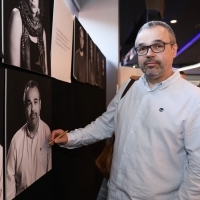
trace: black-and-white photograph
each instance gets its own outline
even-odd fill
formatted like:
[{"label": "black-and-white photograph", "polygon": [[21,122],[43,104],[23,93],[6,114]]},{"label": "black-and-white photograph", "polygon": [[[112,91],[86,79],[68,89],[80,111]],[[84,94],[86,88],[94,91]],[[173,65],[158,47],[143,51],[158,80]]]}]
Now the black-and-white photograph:
[{"label": "black-and-white photograph", "polygon": [[50,46],[51,40],[50,35],[50,13],[49,0],[4,0],[4,14],[3,18],[4,22],[4,38],[4,48],[3,50],[5,59],[4,60],[5,63],[18,67],[21,67],[25,69],[48,75],[51,75],[50,58]]},{"label": "black-and-white photograph", "polygon": [[95,85],[95,69],[96,65],[95,60],[95,45],[93,41],[89,35],[88,36],[88,46],[87,44],[88,48],[88,60],[87,58],[88,62],[88,83],[92,84],[90,85]]},{"label": "black-and-white photograph", "polygon": [[2,0],[0,0],[0,12],[1,10],[0,15],[0,58],[4,57],[3,56],[2,49]]},{"label": "black-and-white photograph", "polygon": [[88,79],[87,77],[88,73],[87,66],[87,33],[81,24],[75,16],[74,23],[74,46],[73,59],[73,75],[76,80],[81,82],[86,83]]},{"label": "black-and-white photograph", "polygon": [[99,85],[101,89],[105,89],[106,83],[106,59],[105,57],[101,52],[100,57],[100,64],[99,79]]},{"label": "black-and-white photograph", "polygon": [[4,162],[3,153],[5,144],[4,143],[4,121],[5,117],[4,108],[4,99],[5,93],[4,86],[5,88],[4,77],[4,69],[2,68],[0,68],[0,100],[0,200],[1,200],[5,199],[3,197],[4,179],[3,181],[4,173],[3,168]]},{"label": "black-and-white photograph", "polygon": [[52,155],[51,148],[48,143],[51,132],[51,78],[49,77],[38,76],[24,72],[21,72],[12,70],[8,70],[7,75],[7,136],[6,147],[7,151],[6,156],[6,199],[11,200],[44,175],[52,168]]},{"label": "black-and-white photograph", "polygon": [[101,76],[100,72],[101,64],[101,51],[100,50],[96,45],[95,49],[96,59],[96,63],[95,78],[95,85],[99,87],[101,86],[99,85]]}]

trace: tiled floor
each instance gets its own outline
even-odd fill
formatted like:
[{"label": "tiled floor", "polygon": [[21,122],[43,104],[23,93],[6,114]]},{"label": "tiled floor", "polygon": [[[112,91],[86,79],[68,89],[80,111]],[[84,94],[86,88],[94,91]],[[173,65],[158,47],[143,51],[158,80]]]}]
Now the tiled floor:
[{"label": "tiled floor", "polygon": [[108,180],[104,179],[101,186],[97,199],[98,200],[107,200],[108,189],[107,186],[107,181]]}]

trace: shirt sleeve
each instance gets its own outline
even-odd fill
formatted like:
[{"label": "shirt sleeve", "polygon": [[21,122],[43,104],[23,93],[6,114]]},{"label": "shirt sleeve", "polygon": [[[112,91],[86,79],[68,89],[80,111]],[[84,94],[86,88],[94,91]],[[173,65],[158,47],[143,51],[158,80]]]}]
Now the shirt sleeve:
[{"label": "shirt sleeve", "polygon": [[126,81],[121,87],[119,91],[115,96],[108,106],[106,112],[105,112],[99,117],[94,121],[88,125],[84,128],[75,129],[75,130],[68,133],[68,143],[64,145],[59,145],[62,147],[70,149],[76,148],[85,145],[91,144],[104,139],[109,138],[111,137],[114,131],[114,118],[116,110],[122,94],[126,86],[129,81]]},{"label": "shirt sleeve", "polygon": [[11,140],[11,142],[8,153],[7,158],[7,163],[6,180],[6,199],[9,200],[13,199],[16,195],[16,191],[15,174],[15,162],[16,158],[15,157],[14,146],[12,142]]},{"label": "shirt sleeve", "polygon": [[191,115],[186,123],[184,139],[185,145],[185,149],[187,152],[187,162],[186,169],[184,174],[183,181],[180,187],[177,195],[176,200],[190,200],[188,199],[195,200],[199,200],[200,198],[200,102],[195,108]]}]

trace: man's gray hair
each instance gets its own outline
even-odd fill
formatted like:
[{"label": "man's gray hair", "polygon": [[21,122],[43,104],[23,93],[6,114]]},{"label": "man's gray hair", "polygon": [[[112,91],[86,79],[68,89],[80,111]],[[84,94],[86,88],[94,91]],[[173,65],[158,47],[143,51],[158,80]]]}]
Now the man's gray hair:
[{"label": "man's gray hair", "polygon": [[[137,39],[138,34],[144,29],[148,29],[152,28],[156,26],[161,26],[165,28],[168,32],[170,37],[170,43],[176,43],[176,37],[173,30],[172,29],[169,25],[162,21],[150,21],[146,23],[139,29],[139,30],[137,34],[136,39]],[[136,43],[136,40],[135,41]]]},{"label": "man's gray hair", "polygon": [[39,93],[39,98],[41,99],[40,91],[39,86],[37,82],[33,80],[32,80],[28,81],[28,83],[26,85],[24,90],[23,101],[24,105],[26,102],[25,103],[26,99],[26,95],[29,89],[32,88],[36,87],[38,89]]}]

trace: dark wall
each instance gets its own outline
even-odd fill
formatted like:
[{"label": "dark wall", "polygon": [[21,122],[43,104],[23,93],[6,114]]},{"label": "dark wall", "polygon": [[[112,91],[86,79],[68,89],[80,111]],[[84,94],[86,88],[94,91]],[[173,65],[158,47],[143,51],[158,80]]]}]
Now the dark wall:
[{"label": "dark wall", "polygon": [[[95,165],[95,160],[101,152],[105,144],[105,140],[88,146],[70,150],[62,148],[57,145],[53,146],[52,150],[53,152],[53,169],[30,186],[14,199],[49,199],[56,200],[54,199],[86,200],[96,200],[103,178]],[[51,130],[59,128],[70,131],[76,128],[83,127],[94,120],[104,112],[106,107],[105,96],[105,90],[99,88],[88,84],[79,83],[73,79],[71,84],[48,77],[51,79],[52,103],[51,107],[52,113],[51,126]],[[38,76],[39,80],[48,78],[47,76],[0,63],[0,73],[4,69],[8,69],[14,71],[16,75],[19,74],[23,74],[28,77],[34,75]]]}]

